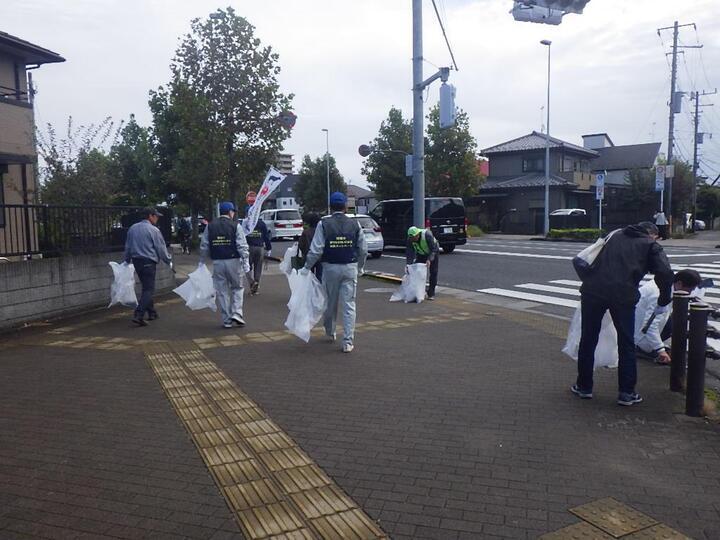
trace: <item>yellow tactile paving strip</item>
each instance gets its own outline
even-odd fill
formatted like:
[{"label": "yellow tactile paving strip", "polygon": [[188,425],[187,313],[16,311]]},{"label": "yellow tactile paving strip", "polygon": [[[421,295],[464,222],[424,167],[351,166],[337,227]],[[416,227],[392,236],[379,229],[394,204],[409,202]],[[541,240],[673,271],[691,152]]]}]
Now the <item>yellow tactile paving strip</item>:
[{"label": "yellow tactile paving strip", "polygon": [[235,516],[247,539],[354,539],[358,540],[388,538],[385,534],[313,461],[306,453],[245,394],[192,342],[176,344],[149,344],[145,347],[146,357],[166,395],[184,424],[217,485]]},{"label": "yellow tactile paving strip", "polygon": [[[65,327],[52,330],[47,333],[49,339],[31,344],[55,347],[108,350],[120,351],[139,348],[152,343],[161,344],[167,342],[163,340],[147,339],[135,339],[119,337],[111,338],[100,336],[69,336],[65,334],[82,327],[79,325],[71,327]],[[360,333],[402,328],[426,324],[439,324],[478,319],[486,316],[482,314],[464,311],[456,313],[437,314],[401,319],[390,319],[357,323],[355,332]],[[250,332],[239,331],[243,333],[229,333],[222,337],[197,338],[191,341],[201,350],[241,346],[246,344],[263,343],[271,343],[285,340],[296,339],[293,335],[286,331]],[[316,327],[312,332],[313,337],[320,337],[324,335],[324,330],[320,327]]]}]

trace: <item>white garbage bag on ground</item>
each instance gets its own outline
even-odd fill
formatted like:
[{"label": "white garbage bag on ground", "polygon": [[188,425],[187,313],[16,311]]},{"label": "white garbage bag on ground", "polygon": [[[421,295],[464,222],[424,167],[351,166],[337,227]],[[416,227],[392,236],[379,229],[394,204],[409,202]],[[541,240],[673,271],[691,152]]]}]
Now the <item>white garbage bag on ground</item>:
[{"label": "white garbage bag on ground", "polygon": [[[614,368],[618,367],[617,333],[613,324],[611,316],[608,310],[603,317],[598,343],[595,352],[595,356],[594,369],[602,367]],[[581,334],[581,309],[579,305],[573,317],[568,334],[567,340],[562,352],[577,361]]]},{"label": "white garbage bag on ground", "polygon": [[177,294],[186,301],[186,306],[193,310],[198,310],[206,308],[216,311],[217,309],[215,298],[216,293],[214,287],[211,273],[205,264],[200,264],[196,270],[188,275],[188,279],[181,285],[172,291]]},{"label": "white garbage bag on ground", "polygon": [[279,268],[285,275],[289,276],[293,268],[293,259],[299,256],[298,242],[296,242],[286,250],[281,262],[279,264]]},{"label": "white garbage bag on ground", "polygon": [[304,275],[292,269],[288,275],[288,280],[291,292],[291,297],[288,303],[289,313],[285,325],[290,332],[306,342],[310,341],[310,332],[323,316],[327,303],[327,298],[323,287],[312,271]]},{"label": "white garbage bag on ground", "polygon": [[427,267],[425,263],[409,264],[408,271],[403,278],[400,286],[393,294],[390,299],[391,302],[402,301],[406,303],[411,302],[421,303],[425,299],[426,291]]},{"label": "white garbage bag on ground", "polygon": [[116,304],[120,304],[131,307],[135,307],[138,303],[135,288],[135,273],[134,266],[125,262],[120,264],[115,262],[108,262],[114,274],[114,280],[111,286],[111,300],[108,308]]}]

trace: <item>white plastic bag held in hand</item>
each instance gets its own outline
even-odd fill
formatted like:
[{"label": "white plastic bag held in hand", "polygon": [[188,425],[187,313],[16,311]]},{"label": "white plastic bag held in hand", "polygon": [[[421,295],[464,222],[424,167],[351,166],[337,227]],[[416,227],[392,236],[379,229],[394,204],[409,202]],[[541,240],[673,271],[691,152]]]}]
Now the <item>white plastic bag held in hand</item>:
[{"label": "white plastic bag held in hand", "polygon": [[301,274],[292,269],[288,276],[288,280],[291,292],[291,297],[288,303],[289,313],[285,325],[291,333],[306,342],[310,339],[311,331],[322,317],[325,311],[327,303],[325,292],[321,284],[313,273]]},{"label": "white plastic bag held in hand", "polygon": [[[594,369],[602,367],[614,368],[618,366],[617,333],[613,324],[609,311],[603,317],[597,348],[595,349]],[[581,309],[579,306],[576,310],[571,323],[566,343],[562,351],[577,362],[581,333],[581,327],[582,323],[581,314]]]},{"label": "white plastic bag held in hand", "polygon": [[186,306],[193,310],[198,310],[206,308],[216,311],[215,292],[212,279],[212,275],[206,265],[202,264],[195,271],[189,274],[187,281],[172,291],[185,300]]},{"label": "white plastic bag held in hand", "polygon": [[114,280],[111,286],[111,300],[108,308],[116,304],[120,304],[131,307],[135,307],[138,303],[135,291],[135,284],[134,267],[125,262],[121,264],[114,262],[109,262],[114,275]]},{"label": "white plastic bag held in hand", "polygon": [[425,291],[427,275],[427,267],[425,263],[416,263],[408,266],[408,272],[403,278],[401,285],[391,297],[389,301],[393,302],[402,301],[406,303],[413,302],[421,303],[425,298]]},{"label": "white plastic bag held in hand", "polygon": [[298,255],[298,244],[296,241],[293,245],[286,250],[282,260],[279,264],[279,268],[285,275],[289,276],[292,270],[292,258]]}]

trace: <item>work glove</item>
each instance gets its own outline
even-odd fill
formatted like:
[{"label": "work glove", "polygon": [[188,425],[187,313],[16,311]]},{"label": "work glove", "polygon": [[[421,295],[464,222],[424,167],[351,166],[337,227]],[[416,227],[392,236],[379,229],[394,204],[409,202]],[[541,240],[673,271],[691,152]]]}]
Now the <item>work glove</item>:
[{"label": "work glove", "polygon": [[268,257],[270,257],[272,253],[272,250],[267,250],[265,254]]},{"label": "work glove", "polygon": [[654,311],[654,314],[656,317],[662,315],[666,313],[670,310],[670,304],[663,306],[657,305]]},{"label": "work glove", "polygon": [[248,261],[244,259],[243,264],[243,270],[245,273],[249,273],[250,271],[250,265]]},{"label": "work glove", "polygon": [[309,269],[306,267],[302,267],[304,268],[300,269],[299,274],[302,276],[307,276],[309,273]]}]

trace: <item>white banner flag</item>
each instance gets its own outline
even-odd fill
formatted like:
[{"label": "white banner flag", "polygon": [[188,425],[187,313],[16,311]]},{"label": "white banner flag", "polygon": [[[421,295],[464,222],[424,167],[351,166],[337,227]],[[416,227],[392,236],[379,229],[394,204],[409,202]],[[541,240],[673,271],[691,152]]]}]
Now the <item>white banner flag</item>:
[{"label": "white banner flag", "polygon": [[262,205],[268,197],[282,182],[286,177],[273,167],[270,168],[260,189],[257,193],[256,199],[253,205],[248,209],[247,214],[243,222],[243,229],[246,235],[253,231],[258,221]]}]

